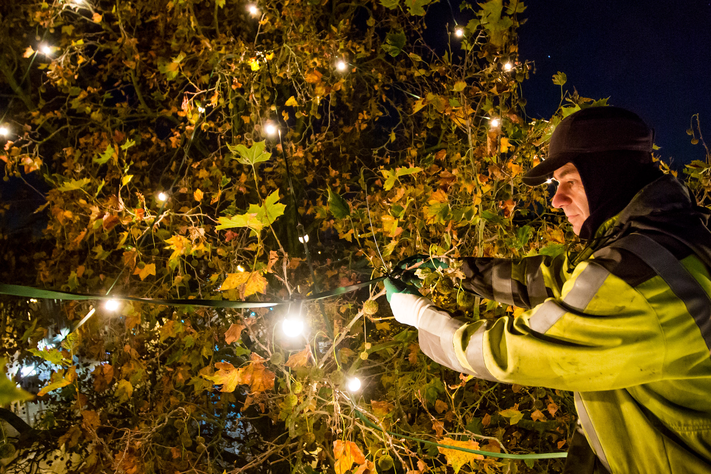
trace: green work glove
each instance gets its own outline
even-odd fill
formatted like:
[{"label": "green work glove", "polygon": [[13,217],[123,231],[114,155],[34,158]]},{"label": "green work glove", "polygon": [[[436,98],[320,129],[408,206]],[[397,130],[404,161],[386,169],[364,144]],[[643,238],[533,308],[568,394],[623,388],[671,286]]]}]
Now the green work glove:
[{"label": "green work glove", "polygon": [[[428,269],[434,271],[438,269],[443,269],[448,268],[448,263],[445,259],[435,258],[431,258],[427,255],[416,255],[406,259],[397,264],[396,268],[405,270],[401,276],[401,280],[407,284],[413,285],[419,288],[422,284],[421,280],[415,274],[416,271],[420,269]],[[422,262],[416,269],[406,270],[406,269],[420,262]]]},{"label": "green work glove", "polygon": [[410,294],[414,295],[421,296],[416,287],[406,284],[399,280],[391,278],[384,279],[384,284],[386,291],[387,302],[391,303],[393,295],[398,294]]}]

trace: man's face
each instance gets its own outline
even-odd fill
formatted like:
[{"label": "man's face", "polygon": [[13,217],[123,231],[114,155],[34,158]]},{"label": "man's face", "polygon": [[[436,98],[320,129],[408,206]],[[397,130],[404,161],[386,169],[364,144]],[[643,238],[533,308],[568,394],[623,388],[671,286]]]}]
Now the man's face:
[{"label": "man's face", "polygon": [[571,224],[576,235],[579,235],[582,226],[585,221],[590,215],[588,201],[579,172],[572,163],[568,163],[555,171],[553,175],[554,179],[559,183],[557,190],[552,200],[553,207],[562,209],[565,213],[567,218]]}]

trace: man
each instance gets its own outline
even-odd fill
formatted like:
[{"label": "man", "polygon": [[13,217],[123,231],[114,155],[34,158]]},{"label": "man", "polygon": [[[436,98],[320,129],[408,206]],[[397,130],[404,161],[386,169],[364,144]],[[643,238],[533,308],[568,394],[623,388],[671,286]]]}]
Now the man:
[{"label": "man", "polygon": [[596,456],[587,471],[579,465],[568,472],[655,473],[710,473],[711,467],[711,235],[705,225],[707,213],[696,206],[685,187],[672,176],[662,174],[651,161],[653,133],[636,114],[616,107],[584,108],[561,121],[551,138],[548,158],[525,175],[524,183],[537,186],[551,177],[559,183],[551,204],[564,211],[576,234],[588,244],[574,259],[539,256],[514,260],[485,258],[462,258],[463,287],[486,298],[528,309],[523,315],[468,323],[456,320],[399,280],[386,279],[387,294],[396,320],[419,328],[420,348],[435,361],[454,370],[490,380],[574,391],[580,423]]}]

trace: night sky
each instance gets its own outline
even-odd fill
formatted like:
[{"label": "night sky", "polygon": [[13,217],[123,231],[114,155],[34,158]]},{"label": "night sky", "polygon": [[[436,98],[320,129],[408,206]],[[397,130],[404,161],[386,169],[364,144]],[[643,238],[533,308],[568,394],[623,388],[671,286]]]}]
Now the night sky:
[{"label": "night sky", "polygon": [[[520,59],[535,61],[535,73],[523,85],[523,93],[528,103],[525,111],[532,118],[550,118],[559,104],[560,88],[552,83],[551,77],[559,70],[567,74],[568,81],[564,88],[572,93],[574,87],[582,96],[596,99],[609,97],[609,104],[624,107],[637,112],[656,132],[655,143],[662,148],[657,152],[663,159],[676,165],[694,160],[705,160],[702,144],[692,145],[686,132],[693,114],[700,113],[702,132],[711,143],[711,0],[682,0],[675,2],[667,0],[537,0],[524,1],[527,8],[522,17],[528,21],[520,28]],[[459,12],[459,0],[441,0],[428,8],[426,40],[437,49],[437,43],[446,43],[446,23],[452,30],[454,13],[459,24],[466,24],[472,14]]]}]

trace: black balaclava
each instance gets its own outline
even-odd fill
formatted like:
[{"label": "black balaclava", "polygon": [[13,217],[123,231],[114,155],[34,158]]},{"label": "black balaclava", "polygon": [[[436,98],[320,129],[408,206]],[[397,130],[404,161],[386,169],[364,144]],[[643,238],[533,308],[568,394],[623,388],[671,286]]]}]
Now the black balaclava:
[{"label": "black balaclava", "polygon": [[621,212],[640,190],[663,175],[656,164],[652,162],[650,153],[645,152],[623,150],[592,153],[584,153],[571,160],[579,172],[585,191],[589,206],[590,214],[581,228],[579,237],[584,240],[591,239],[601,224]]}]

